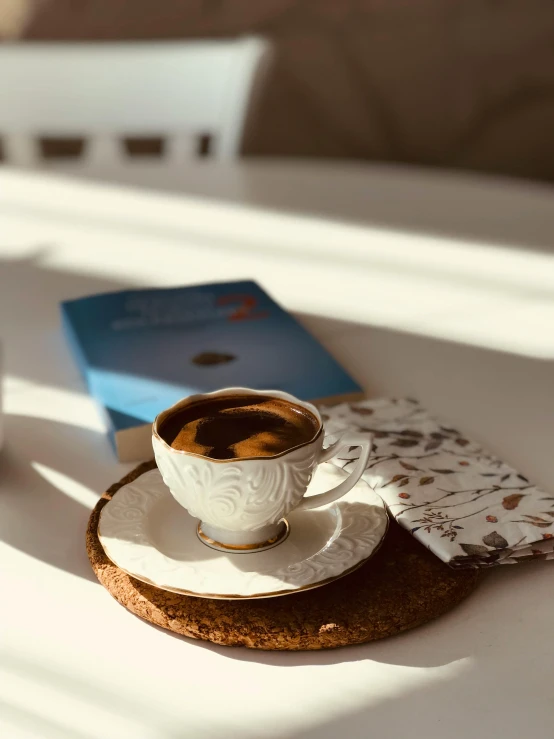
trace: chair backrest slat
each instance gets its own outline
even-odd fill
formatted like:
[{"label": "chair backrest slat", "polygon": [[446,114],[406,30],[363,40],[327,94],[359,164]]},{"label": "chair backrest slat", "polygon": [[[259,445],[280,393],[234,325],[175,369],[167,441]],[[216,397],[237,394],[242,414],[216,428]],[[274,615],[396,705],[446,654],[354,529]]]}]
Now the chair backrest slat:
[{"label": "chair backrest slat", "polygon": [[98,160],[124,156],[124,148],[117,143],[126,136],[167,138],[169,145],[165,148],[174,156],[194,155],[197,149],[189,142],[205,133],[214,139],[213,154],[223,158],[236,156],[239,152],[244,124],[261,72],[267,65],[268,43],[255,37],[235,40],[153,43],[88,43],[78,44],[24,43],[0,45],[0,130],[6,162],[30,166],[40,154],[39,137],[86,137],[85,155]]}]

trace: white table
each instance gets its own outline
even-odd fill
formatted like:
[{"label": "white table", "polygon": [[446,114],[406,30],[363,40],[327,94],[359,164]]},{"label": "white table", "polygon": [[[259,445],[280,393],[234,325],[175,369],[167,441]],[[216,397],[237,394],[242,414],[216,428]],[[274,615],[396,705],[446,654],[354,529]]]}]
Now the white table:
[{"label": "white table", "polygon": [[169,739],[391,737],[439,738],[551,736],[554,717],[553,563],[538,563],[495,570],[472,597],[441,620],[392,640],[332,652],[287,654],[221,648],[177,638],[141,622],[115,603],[93,578],[83,545],[88,512],[104,489],[127,470],[114,460],[97,409],[85,391],[59,328],[58,304],[61,299],[132,285],[164,285],[253,276],[304,322],[364,384],[370,394],[410,394],[477,437],[554,493],[554,462],[554,197],[547,188],[350,165],[254,163],[221,170],[208,165],[166,175],[153,165],[138,165],[129,176],[142,190],[102,184],[61,177],[0,171],[0,333],[6,353],[5,409],[6,446],[0,458],[0,734],[4,737]]}]

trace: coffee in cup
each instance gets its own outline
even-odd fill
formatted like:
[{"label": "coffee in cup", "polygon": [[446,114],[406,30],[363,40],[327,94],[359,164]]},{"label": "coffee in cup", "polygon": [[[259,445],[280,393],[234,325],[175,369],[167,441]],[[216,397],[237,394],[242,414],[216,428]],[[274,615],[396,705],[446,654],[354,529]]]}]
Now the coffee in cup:
[{"label": "coffee in cup", "polygon": [[256,396],[239,394],[204,399],[184,407],[170,416],[160,425],[159,434],[166,443],[175,450],[197,454],[217,460],[244,458],[272,457],[281,454],[311,441],[319,432],[320,422],[308,408],[282,398],[260,395]]}]

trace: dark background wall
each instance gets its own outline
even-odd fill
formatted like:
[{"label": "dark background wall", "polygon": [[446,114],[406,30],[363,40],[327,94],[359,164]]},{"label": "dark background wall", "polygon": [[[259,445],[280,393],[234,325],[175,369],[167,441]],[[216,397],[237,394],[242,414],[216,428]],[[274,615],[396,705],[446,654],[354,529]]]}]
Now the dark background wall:
[{"label": "dark background wall", "polygon": [[0,38],[29,40],[158,39],[261,33],[275,40],[277,55],[256,121],[247,136],[245,153],[253,155],[345,157],[468,169],[554,180],[554,3],[550,0],[306,0],[35,0],[0,0]]}]

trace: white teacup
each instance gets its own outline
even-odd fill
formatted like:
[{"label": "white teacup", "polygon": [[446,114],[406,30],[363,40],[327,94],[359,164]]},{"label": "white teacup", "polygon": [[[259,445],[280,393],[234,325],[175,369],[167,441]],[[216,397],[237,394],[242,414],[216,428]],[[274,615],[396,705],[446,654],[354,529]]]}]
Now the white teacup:
[{"label": "white teacup", "polygon": [[[209,546],[228,551],[253,551],[275,546],[288,534],[288,525],[284,519],[294,509],[313,509],[333,502],[345,495],[359,480],[365,469],[371,450],[371,438],[349,431],[332,445],[323,450],[323,422],[316,407],[289,394],[279,391],[259,391],[243,388],[227,388],[216,392],[187,397],[159,414],[153,423],[153,448],[157,464],[164,481],[177,501],[193,516],[201,520],[198,529],[199,537]],[[159,436],[159,429],[165,420],[191,403],[226,395],[270,396],[294,403],[308,410],[318,421],[317,431],[309,441],[274,456],[217,460],[191,452],[174,449]],[[360,446],[360,455],[349,476],[341,483],[325,493],[304,497],[316,466],[330,459],[344,447]]]}]

